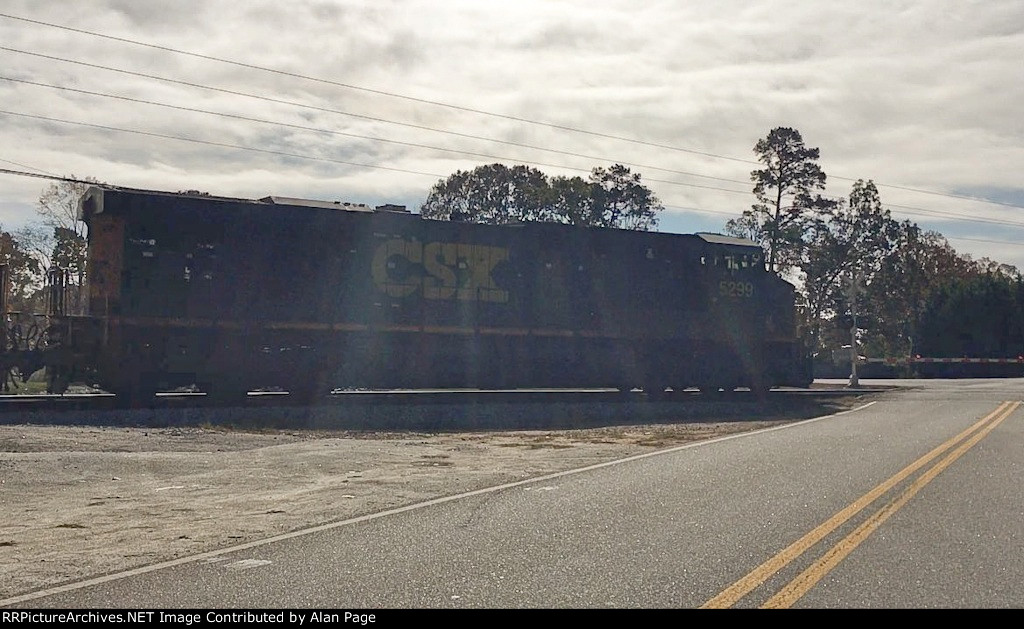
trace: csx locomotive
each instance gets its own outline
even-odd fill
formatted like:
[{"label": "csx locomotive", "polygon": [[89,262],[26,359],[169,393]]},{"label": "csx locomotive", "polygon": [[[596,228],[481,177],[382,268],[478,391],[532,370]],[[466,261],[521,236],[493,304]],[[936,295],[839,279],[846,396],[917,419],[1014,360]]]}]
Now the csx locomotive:
[{"label": "csx locomotive", "polygon": [[308,402],[337,389],[598,387],[641,388],[653,395],[687,386],[717,392],[746,386],[758,392],[779,385],[807,386],[811,367],[796,324],[793,286],[764,270],[761,248],[749,241],[713,234],[682,235],[538,223],[491,225],[427,220],[398,206],[371,207],[275,197],[251,200],[95,186],[81,200],[81,218],[88,224],[88,314],[55,316],[47,355],[52,387],[60,392],[71,379],[86,378],[130,404],[145,404],[159,391],[191,386],[226,404],[253,390],[277,389]]}]

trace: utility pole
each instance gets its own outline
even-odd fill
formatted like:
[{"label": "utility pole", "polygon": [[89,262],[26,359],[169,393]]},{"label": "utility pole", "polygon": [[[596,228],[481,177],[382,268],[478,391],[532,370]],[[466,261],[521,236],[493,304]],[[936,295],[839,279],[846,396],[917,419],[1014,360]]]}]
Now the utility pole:
[{"label": "utility pole", "polygon": [[857,372],[857,365],[859,358],[857,347],[857,309],[856,302],[861,276],[858,270],[852,278],[847,294],[849,300],[851,312],[852,324],[850,331],[851,338],[850,345],[851,374],[849,380],[848,388],[855,388],[859,387],[859,380]]}]

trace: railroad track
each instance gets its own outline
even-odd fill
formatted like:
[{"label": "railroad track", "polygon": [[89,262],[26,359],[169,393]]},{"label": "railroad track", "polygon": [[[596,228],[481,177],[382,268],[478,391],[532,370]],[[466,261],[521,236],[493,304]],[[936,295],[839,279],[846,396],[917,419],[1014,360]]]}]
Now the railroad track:
[{"label": "railroad track", "polygon": [[327,396],[313,404],[299,404],[282,393],[251,394],[234,407],[212,406],[202,394],[160,394],[146,408],[118,408],[117,397],[109,394],[35,395],[0,395],[0,424],[11,424],[185,426],[214,425],[239,427],[293,429],[434,429],[447,430],[557,428],[665,421],[710,421],[718,419],[763,419],[768,415],[799,410],[813,413],[817,407],[827,412],[830,398],[862,393],[839,387],[831,389],[773,389],[766,400],[760,401],[751,393],[743,390],[714,396],[688,390],[653,399],[639,391],[624,394],[614,390],[532,390],[508,391],[455,390],[342,392]]},{"label": "railroad track", "polygon": [[[510,390],[450,389],[429,389],[425,390],[364,390],[335,392],[317,399],[306,406],[377,404],[382,402],[411,404],[486,403],[502,402],[535,403],[598,401],[609,403],[624,403],[644,400],[654,403],[688,400],[752,400],[752,394],[744,389],[712,396],[692,388],[677,392],[669,390],[657,398],[652,398],[640,390],[624,393],[614,389],[532,389]],[[117,396],[108,392],[56,394],[0,394],[0,413],[29,409],[119,408]],[[147,408],[214,407],[224,405],[210,403],[205,393],[185,393],[167,392],[157,394]],[[299,404],[285,392],[251,392],[235,406],[261,407],[278,405],[291,406]],[[850,395],[852,390],[843,387],[809,389],[781,388],[770,390],[769,396],[835,396]],[[866,387],[861,392],[874,390]]]}]

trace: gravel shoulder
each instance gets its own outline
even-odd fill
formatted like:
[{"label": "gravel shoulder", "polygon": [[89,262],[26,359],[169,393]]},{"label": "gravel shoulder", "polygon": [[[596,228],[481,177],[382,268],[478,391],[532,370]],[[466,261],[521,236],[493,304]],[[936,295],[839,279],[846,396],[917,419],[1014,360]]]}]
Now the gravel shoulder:
[{"label": "gravel shoulder", "polygon": [[866,401],[866,395],[850,395],[813,403],[802,402],[761,410],[710,411],[699,420],[645,424],[604,425],[584,428],[455,432],[250,430],[184,426],[160,428],[57,425],[0,425],[0,599],[66,583],[208,551],[422,501],[736,433],[745,432],[848,409]]}]

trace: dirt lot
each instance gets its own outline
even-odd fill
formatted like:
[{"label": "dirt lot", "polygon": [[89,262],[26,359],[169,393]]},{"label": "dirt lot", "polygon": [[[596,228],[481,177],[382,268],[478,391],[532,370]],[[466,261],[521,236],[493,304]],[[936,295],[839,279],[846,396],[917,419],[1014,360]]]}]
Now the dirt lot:
[{"label": "dirt lot", "polygon": [[0,425],[0,600],[54,585],[198,553],[433,498],[542,475],[690,442],[767,427],[842,410],[863,402],[859,396],[846,396],[813,403],[799,402],[761,410],[710,414],[705,418],[679,423],[607,425],[585,429],[454,432],[257,431],[206,427],[151,428],[41,425]]}]

